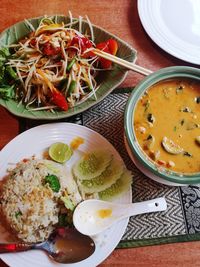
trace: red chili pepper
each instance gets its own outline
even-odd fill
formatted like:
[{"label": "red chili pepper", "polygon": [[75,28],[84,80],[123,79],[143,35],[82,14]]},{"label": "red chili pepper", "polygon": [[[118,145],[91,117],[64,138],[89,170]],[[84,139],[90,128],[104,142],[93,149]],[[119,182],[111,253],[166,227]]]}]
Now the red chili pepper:
[{"label": "red chili pepper", "polygon": [[61,48],[59,47],[55,47],[50,43],[48,42],[44,44],[43,49],[43,54],[48,56],[57,55],[61,50]]},{"label": "red chili pepper", "polygon": [[54,90],[51,92],[52,96],[52,102],[61,109],[65,111],[69,110],[68,109],[68,104],[66,99],[63,94],[59,91],[58,90]]},{"label": "red chili pepper", "polygon": [[[118,49],[118,45],[116,40],[112,39],[110,39],[105,42],[100,43],[96,45],[96,48],[105,52],[108,53],[113,54],[111,55],[116,55]],[[111,67],[112,63],[112,62],[106,59],[100,57],[99,60],[101,64],[102,68],[107,69]]]},{"label": "red chili pepper", "polygon": [[68,104],[66,99],[64,95],[55,87],[54,86],[49,80],[46,76],[45,72],[42,71],[44,70],[38,69],[37,68],[37,73],[41,76],[46,84],[49,88],[51,93],[50,95],[51,97],[51,101],[57,106],[61,109],[65,111],[69,110],[68,109]]}]

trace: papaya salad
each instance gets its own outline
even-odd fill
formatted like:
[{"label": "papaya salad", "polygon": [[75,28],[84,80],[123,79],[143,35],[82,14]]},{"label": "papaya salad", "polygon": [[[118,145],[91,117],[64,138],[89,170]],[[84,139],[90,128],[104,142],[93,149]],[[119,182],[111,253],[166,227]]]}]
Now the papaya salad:
[{"label": "papaya salad", "polygon": [[[115,55],[118,48],[118,44],[113,38],[97,44],[94,43],[94,35],[92,25],[87,17],[89,31],[85,33],[82,32],[82,19],[73,19],[71,16],[68,24],[58,22],[49,17],[45,17],[41,19],[38,27],[34,28],[30,22],[26,21],[27,25],[31,30],[30,34],[16,43],[0,49],[0,97],[6,100],[13,99],[26,106],[26,109],[35,111],[40,110],[59,110],[66,111],[80,103],[92,95],[96,98],[96,91],[99,87],[96,80],[97,74],[102,70],[111,69],[111,62],[95,55],[92,51],[95,48],[99,49],[111,54]],[[78,30],[72,27],[78,24]]]}]

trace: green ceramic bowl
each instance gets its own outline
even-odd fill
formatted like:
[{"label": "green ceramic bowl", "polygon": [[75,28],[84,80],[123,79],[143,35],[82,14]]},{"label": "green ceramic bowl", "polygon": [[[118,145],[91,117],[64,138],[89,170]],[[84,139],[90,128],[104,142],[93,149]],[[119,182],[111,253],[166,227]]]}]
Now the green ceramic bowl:
[{"label": "green ceramic bowl", "polygon": [[[23,104],[20,104],[12,100],[7,101],[0,99],[0,105],[4,106],[8,110],[13,114],[17,116],[31,119],[35,119],[54,120],[59,119],[66,118],[71,116],[82,112],[96,104],[109,94],[113,89],[120,85],[125,78],[127,74],[127,70],[114,64],[112,70],[105,71],[99,74],[97,78],[98,82],[100,86],[96,93],[97,99],[95,100],[93,96],[89,98],[82,103],[73,108],[70,109],[66,112],[60,111],[56,111],[54,113],[47,111],[28,111]],[[117,40],[119,47],[117,54],[117,56],[131,62],[135,62],[137,53],[134,49],[122,40],[103,29],[97,26],[93,25],[94,35],[95,39],[94,42],[97,43],[113,38]],[[31,31],[26,22],[22,21],[7,29],[0,34],[0,46],[3,47],[3,46],[15,43],[19,40],[27,35]],[[58,23],[62,22],[66,23],[69,22],[69,18],[65,16],[62,15],[52,16],[50,17],[54,19],[56,18]],[[42,17],[32,18],[27,20],[35,27],[37,27]],[[83,32],[90,32],[88,24],[85,20],[82,23],[82,28]],[[73,27],[78,30],[78,24]]]},{"label": "green ceramic bowl", "polygon": [[178,77],[190,78],[200,80],[200,69],[190,67],[182,66],[176,67],[170,67],[162,69],[148,76],[140,83],[135,87],[127,103],[126,107],[124,120],[125,134],[126,144],[129,154],[136,165],[144,174],[153,179],[158,181],[162,181],[166,184],[179,185],[200,184],[200,173],[190,174],[174,172],[168,169],[163,168],[159,170],[156,166],[144,153],[137,142],[133,127],[134,111],[135,111],[136,103],[148,88],[158,82],[168,79]]}]

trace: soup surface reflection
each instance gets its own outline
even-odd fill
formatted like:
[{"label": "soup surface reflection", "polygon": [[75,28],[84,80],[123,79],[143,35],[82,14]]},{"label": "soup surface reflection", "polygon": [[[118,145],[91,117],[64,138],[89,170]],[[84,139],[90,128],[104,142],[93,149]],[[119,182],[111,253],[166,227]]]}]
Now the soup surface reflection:
[{"label": "soup surface reflection", "polygon": [[156,84],[149,88],[136,104],[134,116],[134,129],[137,141],[145,154],[157,164],[177,172],[186,173],[193,173],[200,172],[200,81],[185,79],[175,79],[171,80],[166,80]]}]

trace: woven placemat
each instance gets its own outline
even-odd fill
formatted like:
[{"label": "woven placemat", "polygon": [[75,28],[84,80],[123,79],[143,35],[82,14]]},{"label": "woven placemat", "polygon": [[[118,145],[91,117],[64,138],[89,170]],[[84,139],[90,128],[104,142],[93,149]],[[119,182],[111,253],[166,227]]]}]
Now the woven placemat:
[{"label": "woven placemat", "polygon": [[[132,88],[121,89],[117,89],[98,104],[83,113],[61,121],[77,123],[92,129],[104,136],[118,151],[124,160],[128,169],[132,170],[134,178],[132,189],[132,201],[137,202],[147,200],[158,197],[165,196],[168,206],[167,211],[163,212],[154,213],[139,215],[130,218],[127,228],[117,248],[135,247],[159,244],[200,240],[200,189],[198,186],[174,187],[161,184],[154,181],[142,174],[135,166],[130,159],[125,149],[123,136],[124,134],[123,126],[124,122],[123,116],[126,103]],[[52,123],[49,121],[36,121],[24,119],[20,119],[20,132],[44,123]]]}]

